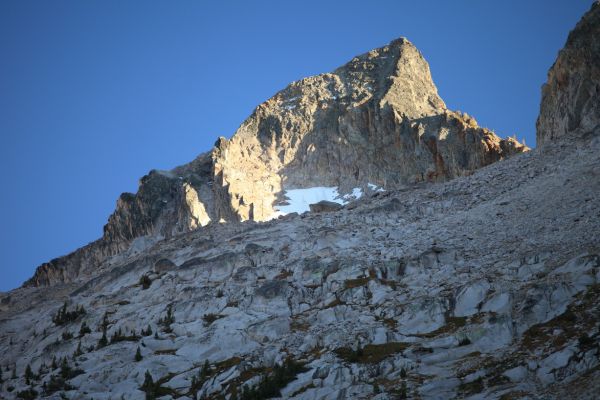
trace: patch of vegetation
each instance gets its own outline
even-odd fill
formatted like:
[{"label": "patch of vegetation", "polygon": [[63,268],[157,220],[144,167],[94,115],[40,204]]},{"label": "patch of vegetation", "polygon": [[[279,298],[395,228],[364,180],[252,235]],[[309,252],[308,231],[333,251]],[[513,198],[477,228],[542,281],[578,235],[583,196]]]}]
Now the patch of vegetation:
[{"label": "patch of vegetation", "polygon": [[83,321],[80,327],[79,334],[79,336],[80,338],[86,335],[87,334],[91,333],[91,329],[88,326],[86,322],[87,321]]},{"label": "patch of vegetation", "polygon": [[151,286],[152,282],[152,281],[148,275],[147,274],[143,274],[140,278],[138,283],[142,288],[142,290],[146,290],[147,289]]},{"label": "patch of vegetation", "polygon": [[25,381],[26,384],[29,385],[31,381],[34,377],[33,373],[29,364],[26,367],[24,375]]},{"label": "patch of vegetation", "polygon": [[221,318],[223,318],[223,316],[218,314],[210,313],[208,314],[204,314],[204,316],[202,317],[207,327],[208,326],[212,324],[212,323]]},{"label": "patch of vegetation", "polygon": [[483,379],[484,378],[480,377],[475,380],[471,382],[466,383],[464,382],[459,385],[458,389],[459,393],[460,393],[466,397],[480,393],[485,389]]},{"label": "patch of vegetation", "polygon": [[294,397],[298,396],[303,393],[310,389],[316,388],[316,386],[312,383],[311,383],[306,386],[303,386],[303,387],[299,389],[290,396],[290,398],[294,398]]},{"label": "patch of vegetation", "polygon": [[163,387],[162,384],[172,377],[168,376],[165,378],[163,378],[155,382],[152,376],[148,370],[147,370],[145,374],[145,378],[143,384],[139,389],[145,393],[145,400],[153,400],[158,398],[164,396],[170,395],[174,397],[180,396],[172,389],[167,387]]},{"label": "patch of vegetation", "polygon": [[157,350],[153,353],[156,355],[175,355],[177,350],[175,349],[165,349],[163,350]]},{"label": "patch of vegetation", "polygon": [[335,350],[334,351],[339,358],[351,363],[378,363],[389,356],[400,352],[408,348],[411,344],[400,342],[391,342],[383,344],[369,344],[361,348],[354,350],[348,347],[342,347]]},{"label": "patch of vegetation", "polygon": [[298,331],[307,332],[310,328],[311,326],[307,321],[298,319],[293,319],[290,323],[290,330],[293,331]]},{"label": "patch of vegetation", "polygon": [[197,394],[197,393],[202,387],[208,378],[213,372],[207,359],[205,362],[202,367],[199,371],[197,375],[192,377],[191,384],[189,392],[195,399]]},{"label": "patch of vegetation", "polygon": [[[576,296],[575,301],[568,305],[565,312],[546,322],[531,326],[523,335],[521,345],[525,350],[532,352],[540,349],[544,349],[544,354],[560,350],[565,347],[570,338],[579,337],[583,349],[592,344],[585,333],[595,326],[597,319],[600,294],[600,284],[589,286],[588,290]],[[561,330],[559,334],[554,333],[557,330]]]},{"label": "patch of vegetation", "polygon": [[402,381],[400,386],[399,388],[397,387],[391,390],[390,393],[396,397],[393,397],[400,400],[404,400],[408,398],[408,393],[406,381]]},{"label": "patch of vegetation", "polygon": [[440,335],[454,333],[459,329],[465,326],[467,322],[467,317],[447,317],[445,321],[446,323],[445,325],[431,332],[422,334],[415,334],[414,336],[425,338],[432,338]]},{"label": "patch of vegetation", "polygon": [[528,398],[531,394],[524,391],[511,391],[500,396],[499,400],[515,400],[524,398]]},{"label": "patch of vegetation", "polygon": [[349,289],[364,286],[368,284],[368,282],[373,278],[369,277],[362,277],[364,278],[349,279],[344,282],[344,285],[345,289]]},{"label": "patch of vegetation", "polygon": [[279,280],[283,280],[293,275],[293,272],[290,270],[283,269],[279,274],[274,277],[274,279]]},{"label": "patch of vegetation", "polygon": [[17,398],[25,400],[33,400],[38,398],[38,392],[32,388],[29,388],[29,389],[17,392]]},{"label": "patch of vegetation", "polygon": [[381,322],[387,326],[389,328],[393,330],[394,329],[397,327],[397,321],[392,318],[384,318],[376,316],[375,319],[380,322]]},{"label": "patch of vegetation", "polygon": [[63,305],[52,318],[53,323],[57,326],[61,326],[67,324],[76,320],[81,316],[87,313],[82,305],[78,306],[72,311],[68,311],[67,306],[66,300]]},{"label": "patch of vegetation", "polygon": [[323,307],[323,309],[327,309],[336,307],[340,305],[344,305],[345,303],[341,300],[338,297],[331,302]]},{"label": "patch of vegetation", "polygon": [[132,334],[128,335],[123,334],[121,328],[120,328],[116,331],[115,331],[111,337],[110,342],[112,344],[125,341],[130,341],[135,342],[142,338],[141,337],[141,336],[135,334],[135,331],[134,331],[130,333]]},{"label": "patch of vegetation", "polygon": [[166,333],[171,333],[172,331],[171,324],[175,322],[175,318],[173,314],[172,305],[168,305],[166,313],[166,316],[159,318],[158,323],[158,325],[163,326],[163,331]]},{"label": "patch of vegetation", "polygon": [[141,354],[141,352],[139,347],[138,345],[134,358],[134,360],[137,362],[141,361],[143,358]]},{"label": "patch of vegetation", "polygon": [[230,300],[229,300],[226,305],[226,307],[238,308],[237,307],[239,306],[239,302],[238,301]]},{"label": "patch of vegetation", "polygon": [[73,338],[74,337],[72,333],[67,330],[67,331],[62,332],[62,339],[65,341],[67,341]]},{"label": "patch of vegetation", "polygon": [[66,357],[64,357],[61,362],[60,371],[60,375],[51,375],[49,380],[46,384],[46,382],[42,385],[45,395],[49,395],[58,391],[65,391],[75,389],[67,383],[68,380],[73,378],[84,373],[84,371],[80,369],[76,368],[75,369],[69,366],[68,361]]},{"label": "patch of vegetation", "polygon": [[463,337],[459,342],[458,346],[465,346],[471,344],[471,340],[467,337]]},{"label": "patch of vegetation", "polygon": [[587,333],[583,333],[578,339],[578,346],[581,351],[586,351],[591,349],[596,346],[596,342],[593,338],[588,336]]},{"label": "patch of vegetation", "polygon": [[100,349],[108,345],[107,331],[109,323],[108,316],[108,315],[105,311],[101,325],[102,336],[99,340],[96,349]]},{"label": "patch of vegetation", "polygon": [[142,329],[141,331],[141,335],[144,336],[150,336],[154,333],[153,332],[150,325],[148,325],[146,330]]},{"label": "patch of vegetation", "polygon": [[83,354],[83,351],[81,345],[81,341],[79,341],[78,346],[74,352],[73,355],[73,359],[75,359]]},{"label": "patch of vegetation", "polygon": [[282,396],[280,390],[285,387],[289,383],[296,379],[298,374],[307,371],[303,364],[296,362],[292,359],[288,359],[281,365],[275,365],[272,371],[262,376],[259,383],[253,387],[243,386],[240,398],[242,400],[257,400]]}]

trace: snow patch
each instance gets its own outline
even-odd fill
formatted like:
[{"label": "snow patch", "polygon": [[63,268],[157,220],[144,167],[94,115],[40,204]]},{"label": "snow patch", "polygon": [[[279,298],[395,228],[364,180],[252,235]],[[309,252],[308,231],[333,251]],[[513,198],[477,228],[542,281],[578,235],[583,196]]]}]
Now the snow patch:
[{"label": "snow patch", "polygon": [[385,192],[385,190],[381,187],[371,183],[368,183],[367,185],[372,191],[379,192]]},{"label": "snow patch", "polygon": [[358,199],[364,194],[361,188],[354,188],[350,194],[340,195],[338,187],[315,187],[299,189],[290,189],[284,192],[288,204],[279,205],[275,207],[276,212],[273,218],[295,212],[301,214],[310,210],[309,205],[317,203],[324,200],[334,202],[343,205],[347,204],[351,201]]}]

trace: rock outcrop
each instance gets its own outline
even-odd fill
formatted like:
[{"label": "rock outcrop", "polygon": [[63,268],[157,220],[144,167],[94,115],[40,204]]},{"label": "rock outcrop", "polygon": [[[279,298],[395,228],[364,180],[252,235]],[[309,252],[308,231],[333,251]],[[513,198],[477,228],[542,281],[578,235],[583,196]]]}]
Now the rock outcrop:
[{"label": "rock outcrop", "polygon": [[595,0],[591,9],[581,20],[570,34],[564,47],[560,52],[556,61],[549,71],[547,83],[543,86],[541,108],[537,124],[536,138],[538,146],[542,146],[547,143],[566,136],[574,138],[586,135],[600,133],[600,3]]},{"label": "rock outcrop", "polygon": [[526,147],[511,139],[501,139],[492,132],[478,126],[475,120],[467,115],[448,110],[439,96],[431,78],[429,66],[419,51],[407,39],[400,39],[355,58],[334,72],[311,77],[295,82],[258,107],[236,132],[231,140],[220,139],[213,154],[217,189],[224,192],[220,197],[228,200],[224,217],[234,215],[241,220],[268,220],[276,213],[275,206],[285,190],[314,186],[337,186],[343,194],[357,187],[366,188],[370,183],[389,189],[417,182],[441,181],[472,173],[476,169],[516,153],[524,151]]},{"label": "rock outcrop", "polygon": [[103,238],[71,254],[41,265],[25,286],[38,286],[69,281],[79,276],[92,274],[101,260],[128,250],[135,240],[137,248],[177,234],[194,230],[211,222],[264,221],[278,216],[277,204],[284,203],[286,190],[320,186],[337,187],[341,195],[351,193],[356,187],[367,193],[374,187],[392,189],[415,183],[442,181],[470,174],[476,169],[528,149],[512,138],[502,139],[487,129],[479,127],[473,118],[465,114],[448,110],[438,94],[427,63],[419,51],[407,39],[398,39],[385,46],[357,57],[334,72],[311,77],[293,83],[257,108],[230,139],[220,138],[211,152],[203,154],[190,163],[170,171],[153,171],[141,179],[138,194],[125,193],[118,199],[116,209],[105,227]]}]

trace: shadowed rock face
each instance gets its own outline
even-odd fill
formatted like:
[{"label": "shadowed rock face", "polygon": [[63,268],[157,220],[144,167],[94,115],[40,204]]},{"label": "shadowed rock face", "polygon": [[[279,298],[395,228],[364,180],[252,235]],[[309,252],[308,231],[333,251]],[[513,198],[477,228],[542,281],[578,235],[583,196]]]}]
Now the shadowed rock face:
[{"label": "shadowed rock face", "polygon": [[600,3],[594,2],[591,9],[581,20],[570,34],[564,48],[560,52],[556,61],[549,71],[547,83],[543,87],[540,113],[537,123],[537,144],[540,146],[564,136],[577,137],[583,135],[600,132]]},{"label": "shadowed rock face", "polygon": [[391,189],[414,183],[442,181],[470,174],[476,169],[528,149],[513,139],[501,139],[489,130],[479,127],[474,119],[465,114],[448,110],[439,96],[431,78],[428,64],[418,50],[406,39],[398,39],[385,46],[357,57],[333,72],[303,79],[292,84],[256,108],[250,117],[242,123],[231,139],[220,138],[211,152],[200,155],[196,160],[170,171],[152,171],[140,180],[138,194],[122,194],[101,239],[69,255],[42,265],[25,285],[38,286],[70,281],[82,274],[92,273],[101,260],[136,247],[138,251],[160,239],[197,229],[213,221],[266,221],[276,216],[275,204],[284,200],[284,190],[320,186],[338,186],[340,194],[347,194],[357,187],[369,192],[369,184]]}]

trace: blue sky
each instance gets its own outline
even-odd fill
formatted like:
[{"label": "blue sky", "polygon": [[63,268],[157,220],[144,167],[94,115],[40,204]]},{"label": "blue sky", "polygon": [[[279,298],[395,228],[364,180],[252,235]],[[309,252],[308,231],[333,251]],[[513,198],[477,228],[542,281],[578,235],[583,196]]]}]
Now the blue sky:
[{"label": "blue sky", "polygon": [[16,287],[29,277],[37,265],[73,250],[101,236],[103,227],[121,191],[136,192],[138,179],[153,168],[168,169],[188,161],[210,148],[218,136],[229,137],[255,107],[294,80],[334,69],[355,56],[405,35],[424,53],[443,99],[451,109],[465,111],[502,136],[515,135],[535,145],[535,121],[539,108],[540,88],[559,50],[581,15],[591,6],[592,0],[432,1],[256,1],[31,1],[5,0],[0,2],[0,165],[2,191],[0,197],[0,291]]}]

